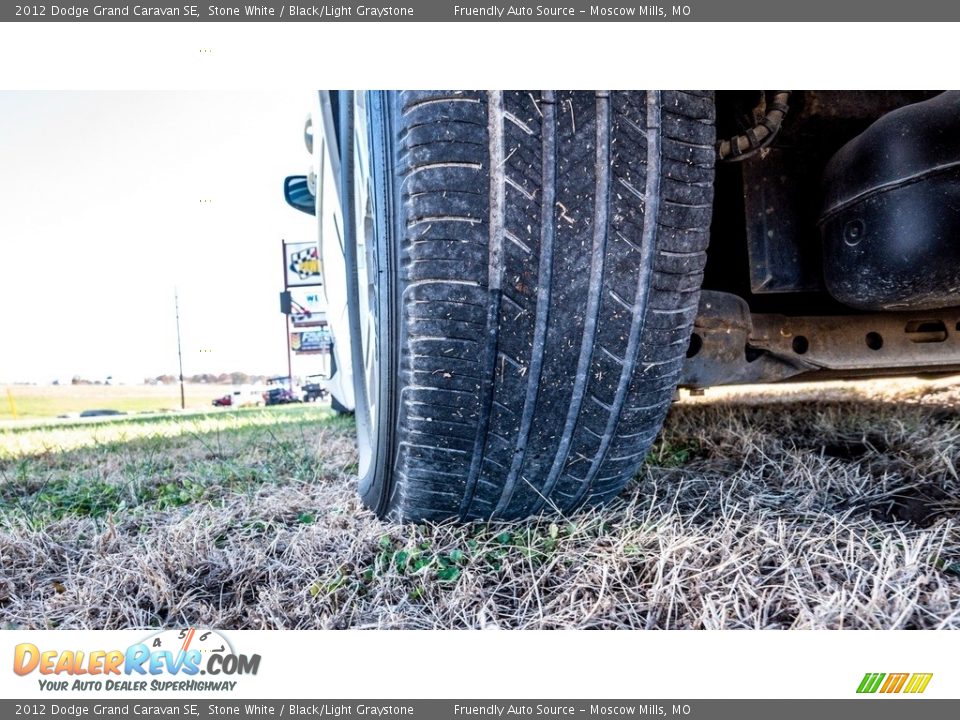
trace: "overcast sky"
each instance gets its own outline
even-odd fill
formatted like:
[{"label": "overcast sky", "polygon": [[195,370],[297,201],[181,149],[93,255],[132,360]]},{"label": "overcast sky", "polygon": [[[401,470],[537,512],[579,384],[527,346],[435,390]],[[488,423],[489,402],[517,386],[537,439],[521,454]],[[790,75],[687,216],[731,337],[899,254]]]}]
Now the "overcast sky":
[{"label": "overcast sky", "polygon": [[185,373],[239,371],[282,374],[286,372],[284,325],[277,298],[283,282],[281,240],[311,240],[315,232],[310,217],[287,207],[282,198],[282,179],[289,174],[305,174],[309,161],[301,134],[312,93],[156,92],[0,93],[0,382],[68,380],[73,375],[131,380],[177,371],[173,288],[179,289]]}]

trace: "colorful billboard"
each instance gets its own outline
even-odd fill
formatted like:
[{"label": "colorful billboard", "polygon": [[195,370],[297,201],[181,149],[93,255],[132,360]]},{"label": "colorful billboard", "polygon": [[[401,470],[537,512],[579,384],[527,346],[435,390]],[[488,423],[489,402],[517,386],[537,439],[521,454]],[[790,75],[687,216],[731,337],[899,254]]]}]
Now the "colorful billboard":
[{"label": "colorful billboard", "polygon": [[290,345],[293,352],[300,354],[321,353],[325,353],[329,352],[332,344],[332,339],[329,330],[322,328],[317,330],[294,332],[290,333]]}]

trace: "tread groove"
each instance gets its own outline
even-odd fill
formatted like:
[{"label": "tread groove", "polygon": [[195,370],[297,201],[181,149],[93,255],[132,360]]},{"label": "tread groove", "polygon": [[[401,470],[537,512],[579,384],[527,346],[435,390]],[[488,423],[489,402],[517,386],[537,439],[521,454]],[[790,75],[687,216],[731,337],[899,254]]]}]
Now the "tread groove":
[{"label": "tread groove", "polygon": [[610,165],[610,97],[599,95],[595,99],[597,112],[596,133],[596,176],[595,180],[593,240],[586,315],[575,376],[573,392],[564,423],[559,447],[547,477],[540,492],[541,496],[532,509],[532,513],[540,512],[550,497],[567,463],[574,432],[579,418],[589,379],[589,369],[600,310],[600,297],[602,292],[607,232]]},{"label": "tread groove", "polygon": [[465,521],[472,503],[484,458],[484,451],[494,399],[496,359],[498,352],[499,315],[502,295],[504,224],[505,181],[504,156],[504,100],[502,91],[494,91],[488,94],[487,108],[489,153],[490,157],[489,240],[487,327],[485,331],[487,343],[484,353],[482,369],[483,384],[480,394],[480,406],[473,452],[459,511],[460,518]]},{"label": "tread groove", "polygon": [[599,469],[606,457],[620,421],[635,366],[645,322],[644,307],[648,305],[659,218],[660,190],[660,156],[662,147],[661,100],[660,91],[648,91],[646,100],[647,136],[647,168],[645,193],[646,197],[641,235],[641,261],[637,279],[637,289],[633,304],[633,314],[624,361],[600,445],[576,495],[571,502],[571,507],[576,507],[588,497]]},{"label": "tread groove", "polygon": [[481,101],[477,98],[465,97],[455,95],[451,96],[447,96],[427,99],[414,102],[404,107],[402,111],[404,115],[406,115],[417,109],[425,106],[443,103],[459,102],[464,103],[474,103],[479,104]]},{"label": "tread groove", "polygon": [[555,237],[556,151],[555,103],[552,91],[543,92],[545,103],[541,114],[542,118],[541,147],[541,200],[540,209],[541,225],[540,250],[534,331],[530,356],[529,379],[526,388],[514,452],[499,500],[494,510],[494,515],[501,515],[505,512],[513,497],[524,461],[540,387],[549,314],[549,305],[552,288],[554,241]]}]

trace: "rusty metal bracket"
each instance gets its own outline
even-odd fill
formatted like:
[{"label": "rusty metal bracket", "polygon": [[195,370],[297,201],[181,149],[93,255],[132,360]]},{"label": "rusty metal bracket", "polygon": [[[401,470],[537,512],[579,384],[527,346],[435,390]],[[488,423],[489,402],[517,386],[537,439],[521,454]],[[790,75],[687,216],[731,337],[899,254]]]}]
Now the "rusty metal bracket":
[{"label": "rusty metal bracket", "polygon": [[681,386],[700,387],[729,384],[774,382],[815,368],[808,363],[790,358],[785,358],[751,347],[751,338],[754,333],[751,313],[745,300],[733,294],[711,291],[703,291],[681,379]]},{"label": "rusty metal bracket", "polygon": [[828,374],[833,377],[892,374],[905,372],[930,373],[953,371],[960,368],[960,307],[931,311],[830,316],[809,316],[795,317],[773,314],[751,314],[743,298],[726,293],[703,291],[680,384],[687,387],[704,387],[712,385],[775,382],[799,376]]}]

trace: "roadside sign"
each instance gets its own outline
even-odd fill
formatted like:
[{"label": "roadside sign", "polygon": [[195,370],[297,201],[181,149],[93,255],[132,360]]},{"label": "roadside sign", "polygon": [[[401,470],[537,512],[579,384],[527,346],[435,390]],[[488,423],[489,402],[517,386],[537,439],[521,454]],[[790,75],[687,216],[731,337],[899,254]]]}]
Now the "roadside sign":
[{"label": "roadside sign", "polygon": [[319,289],[298,289],[290,292],[292,297],[290,319],[294,327],[298,328],[305,327],[313,327],[326,325],[326,303],[324,297]]},{"label": "roadside sign", "polygon": [[331,347],[331,337],[329,332],[325,329],[295,332],[290,333],[290,340],[291,350],[297,354],[328,353]]},{"label": "roadside sign", "polygon": [[285,288],[311,286],[317,286],[322,284],[322,269],[319,254],[319,247],[317,242],[308,242],[288,243],[284,242]]}]

